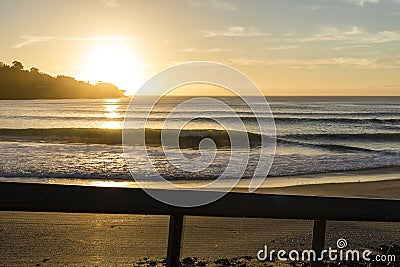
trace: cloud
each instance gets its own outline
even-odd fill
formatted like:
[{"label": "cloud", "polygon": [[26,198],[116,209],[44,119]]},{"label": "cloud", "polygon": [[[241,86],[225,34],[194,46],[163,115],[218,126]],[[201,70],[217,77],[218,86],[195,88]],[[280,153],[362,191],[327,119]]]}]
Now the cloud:
[{"label": "cloud", "polygon": [[265,49],[269,51],[284,50],[295,49],[299,47],[296,45],[287,45],[285,46],[269,47],[264,47]]},{"label": "cloud", "polygon": [[217,48],[207,49],[203,50],[194,48],[188,48],[181,51],[185,52],[189,52],[202,53],[211,53],[226,52],[237,51],[236,49],[224,48]]},{"label": "cloud", "polygon": [[307,37],[300,40],[302,42],[327,41],[342,41],[349,44],[378,44],[383,43],[400,41],[400,32],[394,31],[380,31],[375,33],[371,33],[366,31],[359,27],[354,26],[349,29],[345,30],[340,30],[334,27],[327,27],[323,28],[321,33],[316,34],[310,37]]},{"label": "cloud", "polygon": [[56,37],[48,36],[29,36],[25,35],[20,37],[24,40],[19,43],[13,46],[14,48],[18,48],[34,43],[38,42],[42,42],[52,40],[56,39],[54,38]]},{"label": "cloud", "polygon": [[367,3],[376,4],[380,2],[380,0],[379,0],[346,0],[352,3],[356,4],[360,6],[365,6],[363,5]]},{"label": "cloud", "polygon": [[365,58],[343,57],[337,57],[335,58],[326,58],[306,60],[292,59],[272,59],[270,60],[258,59],[238,58],[230,59],[229,62],[238,65],[242,65],[249,66],[253,65],[270,66],[284,66],[292,68],[318,68],[324,66],[350,66],[369,69],[374,68],[385,68],[396,69],[400,67],[400,57],[382,58]]},{"label": "cloud", "polygon": [[369,65],[372,61],[367,59],[359,58],[349,58],[340,57],[336,58],[328,58],[307,60],[291,59],[272,59],[270,60],[258,59],[238,58],[229,60],[236,64],[243,65],[260,65],[269,66],[278,65],[292,67],[310,66],[333,65]]},{"label": "cloud", "polygon": [[118,0],[101,0],[101,2],[105,5],[109,7],[118,7],[119,5],[117,1]]},{"label": "cloud", "polygon": [[289,37],[297,35],[294,33],[282,33],[284,34],[280,34],[284,37]]},{"label": "cloud", "polygon": [[372,46],[373,45],[365,44],[361,44],[359,45],[351,45],[341,46],[333,47],[334,50],[342,50],[356,48],[368,48]]},{"label": "cloud", "polygon": [[385,58],[380,58],[376,60],[376,62],[378,65],[387,66],[392,68],[396,68],[396,69],[400,68],[400,57],[383,57]]},{"label": "cloud", "polygon": [[250,27],[234,26],[228,28],[224,30],[217,30],[213,31],[207,30],[202,30],[201,32],[204,38],[205,37],[251,37],[268,36],[271,34],[267,33],[261,32],[258,30]]},{"label": "cloud", "polygon": [[13,46],[15,48],[19,48],[35,43],[39,42],[54,41],[108,41],[133,41],[133,39],[124,37],[112,36],[103,36],[81,37],[66,37],[44,36],[38,36],[25,35],[21,36],[22,41],[18,43]]},{"label": "cloud", "polygon": [[349,30],[341,31],[334,27],[323,27],[321,33],[318,33],[310,37],[306,37],[300,41],[306,42],[317,41],[333,41],[348,40],[354,38],[355,35],[359,35],[363,32],[362,31],[359,27],[351,27]]},{"label": "cloud", "polygon": [[390,42],[400,41],[400,32],[390,31],[382,31],[375,34],[369,34],[365,36],[363,36],[358,40],[354,40],[351,42],[358,43],[365,43],[376,44]]},{"label": "cloud", "polygon": [[231,11],[233,11],[237,10],[237,6],[232,3],[232,2],[224,0],[185,0],[191,5],[197,7],[203,7],[201,8],[207,7],[211,7],[215,9]]},{"label": "cloud", "polygon": [[[344,0],[346,1],[360,6],[364,6],[366,4],[378,4],[384,1],[378,0]],[[390,1],[388,0],[385,2],[400,3],[400,0],[392,0]]]},{"label": "cloud", "polygon": [[213,6],[219,9],[223,9],[233,11],[237,9],[237,6],[227,1],[219,0],[209,0]]}]

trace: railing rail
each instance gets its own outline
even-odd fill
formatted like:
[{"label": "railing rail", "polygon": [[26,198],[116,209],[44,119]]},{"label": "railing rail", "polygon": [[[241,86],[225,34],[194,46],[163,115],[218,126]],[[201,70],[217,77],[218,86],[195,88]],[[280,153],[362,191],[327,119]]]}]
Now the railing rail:
[{"label": "railing rail", "polygon": [[[313,239],[313,248],[317,251],[322,251],[324,245],[325,227],[326,220],[361,221],[383,221],[400,222],[400,200],[328,197],[245,193],[231,192],[222,198],[205,206],[190,208],[174,207],[158,201],[151,197],[141,189],[66,185],[1,182],[0,187],[0,210],[5,211],[60,212],[85,213],[132,214],[159,215],[170,215],[170,227],[168,243],[167,266],[178,266],[179,262],[180,247],[183,221],[183,216],[247,217],[262,218],[297,219],[314,220]],[[173,194],[179,197],[192,197],[203,194],[215,194],[211,192],[191,191],[174,191],[162,190],[166,194]],[[317,266],[321,263],[313,263],[313,266]]]}]

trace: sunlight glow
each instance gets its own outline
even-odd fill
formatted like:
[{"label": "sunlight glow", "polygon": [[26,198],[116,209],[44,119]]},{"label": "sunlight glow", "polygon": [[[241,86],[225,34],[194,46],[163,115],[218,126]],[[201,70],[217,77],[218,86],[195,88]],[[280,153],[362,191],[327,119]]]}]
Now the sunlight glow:
[{"label": "sunlight glow", "polygon": [[[104,108],[104,116],[107,118],[112,119],[116,119],[121,118],[121,115],[117,112],[120,107],[119,103],[119,99],[108,99],[104,101],[105,105],[103,106]],[[122,127],[121,122],[113,120],[114,121],[107,121],[100,125],[100,128],[115,129],[121,129]]]},{"label": "sunlight glow", "polygon": [[116,118],[120,117],[117,111],[118,111],[119,105],[111,104],[107,104],[109,105],[104,105],[104,114],[106,118]]},{"label": "sunlight glow", "polygon": [[145,65],[138,57],[130,47],[121,42],[108,42],[106,43],[98,44],[91,49],[85,59],[81,71],[81,78],[92,83],[103,82],[107,82],[112,83],[122,89],[127,90],[126,94],[133,94],[144,81],[143,68],[144,70]]},{"label": "sunlight glow", "polygon": [[117,121],[107,121],[109,122],[104,122],[100,127],[100,128],[107,129],[121,129],[122,127],[122,123],[121,123]]}]

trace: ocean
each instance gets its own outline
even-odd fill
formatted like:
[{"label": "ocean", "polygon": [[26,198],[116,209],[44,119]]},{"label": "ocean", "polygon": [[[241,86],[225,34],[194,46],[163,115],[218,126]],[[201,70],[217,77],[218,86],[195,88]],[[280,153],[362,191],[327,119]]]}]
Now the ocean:
[{"label": "ocean", "polygon": [[[140,118],[149,102],[144,96],[133,112],[125,114],[130,99],[30,100],[23,101],[15,100],[1,100],[0,124],[0,180],[16,181],[63,182],[86,181],[134,181],[126,166],[121,143],[121,128],[127,115],[130,121],[129,127],[135,129],[135,118]],[[400,97],[267,97],[276,123],[277,147],[272,167],[269,174],[270,179],[285,177],[286,181],[305,175],[375,169],[400,166]],[[157,142],[148,144],[147,149],[152,162],[161,175],[170,180],[184,183],[192,181],[209,181],[214,179],[224,171],[230,156],[230,149],[225,140],[224,129],[212,119],[217,118],[225,125],[231,125],[236,122],[224,111],[210,105],[202,109],[201,119],[192,120],[182,131],[182,146],[180,151],[187,159],[194,159],[199,156],[198,143],[203,137],[214,137],[218,148],[217,155],[211,165],[200,172],[181,171],[178,166],[174,166],[166,159],[162,148]],[[148,122],[146,136],[156,136],[166,117],[174,107],[188,98],[184,97],[172,96],[166,98],[155,107]],[[248,107],[236,97],[217,97],[226,103],[239,115],[247,130],[255,140],[260,133],[257,129],[257,122]],[[250,161],[242,179],[251,179],[260,150],[257,141],[251,142]],[[178,126],[181,120],[196,117],[196,107],[192,106],[179,112],[175,120]],[[131,172],[135,175],[146,177],[150,170],[139,164]]]}]

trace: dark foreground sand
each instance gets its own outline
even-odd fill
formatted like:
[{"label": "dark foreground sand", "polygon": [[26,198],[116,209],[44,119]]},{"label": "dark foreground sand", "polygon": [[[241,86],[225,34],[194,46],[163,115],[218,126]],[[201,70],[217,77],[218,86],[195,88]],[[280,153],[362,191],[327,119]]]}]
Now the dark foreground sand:
[{"label": "dark foreground sand", "polygon": [[[168,227],[168,216],[119,215],[40,213],[14,212],[0,212],[0,266],[135,266],[136,262],[151,266],[151,261],[140,259],[147,258],[161,261],[166,254]],[[238,257],[246,255],[254,258],[265,243],[272,249],[310,249],[312,221],[236,218],[187,217],[185,223],[182,253],[182,257],[197,257],[213,263],[216,259]],[[352,249],[377,248],[383,244],[400,244],[400,223],[348,222],[327,222],[327,246],[336,247],[336,239],[345,238]],[[284,188],[262,189],[264,193],[278,193],[320,195],[338,195],[354,197],[374,197],[399,198],[400,190],[400,180],[377,182],[297,186]],[[246,266],[263,265],[252,259]],[[284,264],[273,263],[274,265],[285,266]]]}]

